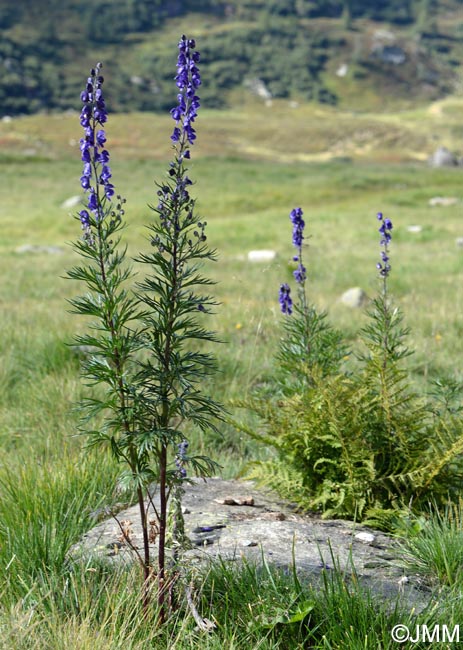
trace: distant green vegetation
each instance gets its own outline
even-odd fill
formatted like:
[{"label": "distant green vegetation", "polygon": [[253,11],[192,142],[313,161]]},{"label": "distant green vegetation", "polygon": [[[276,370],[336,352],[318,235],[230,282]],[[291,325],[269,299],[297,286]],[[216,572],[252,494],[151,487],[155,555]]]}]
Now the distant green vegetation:
[{"label": "distant green vegetation", "polygon": [[[232,101],[231,91],[238,89],[248,94],[259,87],[263,96],[309,100],[332,104],[347,101],[352,106],[373,105],[375,94],[382,96],[381,104],[440,97],[453,91],[456,79],[456,70],[463,56],[461,8],[459,0],[448,0],[444,9],[434,0],[292,0],[98,0],[82,3],[75,0],[36,0],[32,3],[4,0],[0,9],[0,102],[2,113],[12,115],[75,108],[83,69],[100,59],[105,65],[105,74],[111,77],[111,111],[142,110],[154,111],[169,109],[176,100],[173,86],[171,45],[185,30],[197,37],[205,80],[201,95],[204,105],[223,108]],[[339,78],[335,72],[342,63],[348,65],[345,78]],[[393,60],[404,53],[405,59],[399,64]]]}]

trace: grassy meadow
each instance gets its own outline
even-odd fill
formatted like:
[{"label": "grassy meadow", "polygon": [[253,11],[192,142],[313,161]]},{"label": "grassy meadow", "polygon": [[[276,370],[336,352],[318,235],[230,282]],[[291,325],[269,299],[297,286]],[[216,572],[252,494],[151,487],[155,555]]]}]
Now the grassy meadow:
[{"label": "grassy meadow", "polygon": [[[381,211],[394,222],[390,286],[410,328],[409,346],[417,351],[407,362],[420,390],[444,374],[460,379],[463,354],[463,250],[455,241],[463,235],[463,168],[430,169],[425,160],[441,144],[463,154],[462,100],[451,99],[401,113],[355,114],[317,106],[273,102],[272,106],[245,102],[236,111],[201,111],[190,170],[199,211],[208,224],[207,235],[219,258],[207,271],[217,282],[214,292],[221,304],[211,324],[224,343],[215,347],[221,373],[206,387],[221,401],[244,397],[270,378],[282,320],[278,303],[278,284],[292,281],[290,209],[302,206],[311,238],[306,256],[311,301],[328,312],[331,322],[344,331],[354,351],[364,312],[341,305],[339,298],[349,287],[360,286],[372,297],[376,290],[376,264],[379,254],[376,212]],[[83,394],[78,357],[68,345],[85,323],[68,313],[66,299],[79,294],[80,288],[62,277],[77,260],[68,243],[80,235],[80,227],[63,203],[80,192],[79,120],[77,115],[39,115],[0,122],[1,201],[0,368],[0,647],[7,649],[163,648],[167,647],[288,648],[376,648],[392,620],[390,611],[377,611],[357,594],[356,618],[344,620],[360,635],[347,646],[323,629],[323,615],[340,605],[344,593],[340,585],[325,585],[325,606],[318,603],[319,645],[304,645],[291,626],[277,639],[274,626],[253,627],[252,606],[272,616],[296,586],[289,579],[280,583],[271,572],[229,575],[230,602],[215,639],[197,641],[190,619],[178,620],[170,638],[136,625],[136,580],[133,574],[106,575],[104,566],[67,570],[66,551],[92,523],[92,511],[121,498],[114,490],[118,469],[109,457],[83,454],[74,406]],[[144,228],[151,218],[147,205],[156,202],[154,182],[163,180],[171,153],[169,138],[172,126],[168,115],[109,115],[108,142],[116,191],[127,198],[127,240],[130,256],[149,247]],[[194,447],[221,462],[224,477],[235,476],[249,459],[265,452],[224,424],[222,438],[192,434]],[[202,596],[205,607],[224,586],[221,572],[206,579]],[[270,248],[278,254],[273,262],[249,263],[247,251]],[[429,200],[437,196],[458,198],[455,205],[430,207]],[[59,247],[59,252],[18,252],[23,245]],[[249,594],[249,608],[233,611],[245,593]],[[363,643],[374,615],[373,636]],[[410,231],[409,226],[422,226],[419,232]],[[458,604],[451,610],[458,621]]]}]

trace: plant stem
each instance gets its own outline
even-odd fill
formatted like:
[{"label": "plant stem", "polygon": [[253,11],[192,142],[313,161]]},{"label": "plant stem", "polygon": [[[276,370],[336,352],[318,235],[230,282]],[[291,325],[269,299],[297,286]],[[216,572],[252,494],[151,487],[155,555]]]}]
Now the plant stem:
[{"label": "plant stem", "polygon": [[[106,325],[110,332],[112,347],[111,351],[117,378],[118,394],[123,423],[123,428],[126,436],[130,436],[131,432],[130,422],[127,416],[127,406],[123,380],[124,368],[119,349],[116,343],[118,336],[115,328],[112,310],[109,306],[111,302],[111,295],[108,286],[105,264],[106,257],[103,250],[104,242],[101,220],[98,224],[98,240],[99,246],[98,257],[105,300],[108,306],[105,315]],[[143,493],[141,486],[137,484],[137,497],[140,515],[143,539],[143,579],[142,602],[144,614],[147,614],[150,598],[150,556],[148,526]],[[134,475],[137,470],[137,454],[134,445],[129,444],[129,466]]]},{"label": "plant stem", "polygon": [[143,566],[143,580],[142,603],[144,615],[147,616],[150,599],[150,581],[151,577],[150,566],[150,559],[149,540],[147,526],[147,520],[144,501],[143,492],[141,486],[137,486],[137,496],[142,528],[143,536],[144,559]]},{"label": "plant stem", "polygon": [[164,443],[161,448],[160,461],[160,482],[159,486],[160,494],[159,533],[158,560],[158,591],[157,596],[159,611],[159,619],[160,625],[164,623],[166,614],[165,609],[165,543],[166,535],[167,513],[166,473],[167,465],[167,448]]}]

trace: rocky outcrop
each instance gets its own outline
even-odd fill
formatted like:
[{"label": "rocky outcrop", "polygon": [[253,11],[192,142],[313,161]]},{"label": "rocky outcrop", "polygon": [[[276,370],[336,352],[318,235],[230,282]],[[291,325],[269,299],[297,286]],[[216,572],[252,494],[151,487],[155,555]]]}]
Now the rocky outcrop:
[{"label": "rocky outcrop", "polygon": [[435,168],[444,167],[452,167],[458,165],[458,160],[456,156],[452,153],[445,147],[441,146],[429,157],[428,162],[430,166]]},{"label": "rocky outcrop", "polygon": [[[398,562],[397,546],[392,538],[382,533],[348,521],[336,520],[322,520],[318,515],[298,513],[290,503],[284,502],[272,493],[260,490],[251,482],[225,481],[214,477],[206,481],[196,480],[187,488],[183,501],[186,532],[190,541],[190,548],[183,554],[184,561],[190,565],[200,565],[220,556],[224,561],[235,562],[245,558],[258,564],[264,561],[287,570],[294,564],[300,574],[316,580],[325,571],[340,570],[351,576],[354,568],[360,581],[382,596],[394,598],[402,592],[414,607],[424,605],[426,599],[417,579],[405,575]],[[89,531],[71,551],[71,558],[84,558],[88,562],[95,556],[114,562],[133,562],[135,557],[134,552],[123,540],[122,529],[129,532],[131,543],[141,549],[141,528],[137,505],[119,513],[116,518],[106,519]],[[156,507],[156,494],[152,499]],[[156,543],[151,546],[154,553]]]}]

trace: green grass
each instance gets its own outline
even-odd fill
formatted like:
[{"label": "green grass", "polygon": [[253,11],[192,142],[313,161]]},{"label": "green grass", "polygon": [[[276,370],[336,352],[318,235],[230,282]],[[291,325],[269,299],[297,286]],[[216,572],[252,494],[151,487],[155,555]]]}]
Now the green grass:
[{"label": "green grass", "polygon": [[407,572],[421,576],[424,581],[430,586],[463,587],[463,519],[462,502],[458,504],[450,504],[443,513],[432,508],[428,517],[418,520],[416,526],[418,530],[414,533],[410,531],[401,546],[401,561]]},{"label": "green grass", "polygon": [[417,612],[404,601],[384,602],[360,586],[355,571],[326,570],[316,584],[264,565],[219,562],[211,565],[209,569],[189,576],[191,588],[200,616],[212,622],[215,627],[210,633],[199,632],[184,597],[180,596],[177,609],[168,625],[161,629],[156,626],[155,613],[150,613],[147,620],[142,618],[137,596],[138,581],[136,571],[129,568],[111,571],[103,564],[76,566],[67,577],[43,584],[44,594],[41,599],[32,590],[20,601],[3,612],[2,623],[3,647],[13,650],[39,649],[60,650],[128,649],[135,650],[193,649],[201,647],[210,650],[222,648],[241,650],[345,649],[388,650],[397,647],[391,639],[391,631],[396,624],[406,625],[412,631],[423,625],[446,624],[450,629],[457,624],[463,608],[456,592],[452,592],[423,611]]},{"label": "green grass", "polygon": [[[79,648],[278,648],[388,648],[386,628],[407,615],[376,605],[369,596],[329,581],[315,594],[305,584],[303,600],[315,601],[309,622],[264,627],[293,603],[295,585],[287,578],[247,568],[213,567],[207,577],[197,578],[198,596],[204,616],[217,619],[220,631],[204,639],[193,633],[194,623],[183,609],[163,637],[137,622],[138,574],[114,574],[103,567],[83,567],[71,572],[65,560],[67,550],[91,524],[91,511],[121,496],[112,494],[119,469],[109,458],[83,457],[74,406],[83,394],[77,357],[67,344],[86,324],[68,313],[66,299],[79,293],[80,288],[61,278],[76,259],[67,243],[78,235],[79,226],[60,204],[79,192],[78,115],[72,116],[35,116],[0,124],[2,186],[0,190],[0,276],[0,359],[0,627],[5,648]],[[208,239],[218,251],[220,261],[206,270],[218,282],[214,292],[221,304],[211,324],[225,344],[216,347],[220,373],[207,387],[217,399],[242,398],[271,378],[281,322],[277,299],[278,283],[291,280],[291,230],[288,214],[298,204],[304,209],[311,238],[307,259],[310,299],[326,310],[354,348],[365,314],[345,307],[338,300],[343,291],[357,284],[374,295],[378,243],[375,215],[381,209],[394,223],[390,287],[412,330],[409,343],[417,350],[409,365],[419,387],[428,379],[447,374],[461,379],[463,281],[463,252],[454,241],[463,234],[460,204],[445,208],[427,205],[432,196],[462,196],[462,169],[432,170],[421,162],[441,141],[457,151],[463,144],[458,126],[460,101],[450,99],[438,106],[440,113],[419,109],[398,115],[356,115],[304,105],[290,110],[283,101],[269,109],[252,103],[230,113],[206,112],[198,118],[199,136],[190,167],[201,216],[208,221]],[[145,205],[156,201],[154,179],[162,180],[171,151],[169,147],[170,120],[166,116],[136,115],[111,117],[108,131],[116,189],[127,197],[128,243],[130,256],[148,246],[144,228],[151,214]],[[224,424],[221,438],[194,433],[192,443],[197,452],[210,454],[223,465],[224,477],[235,476],[245,462],[263,452]],[[258,247],[277,251],[275,262],[261,264],[248,263],[246,253]],[[24,244],[62,246],[61,254],[18,254],[15,249]],[[456,622],[462,612],[454,591],[444,605]],[[367,130],[369,145],[358,144],[359,134]],[[409,233],[406,226],[419,224],[421,233]],[[227,592],[228,606],[220,608]]]},{"label": "green grass", "polygon": [[15,597],[27,597],[50,575],[62,573],[68,551],[74,540],[84,533],[93,522],[92,513],[96,506],[107,503],[114,489],[116,474],[113,464],[102,457],[79,457],[62,447],[60,466],[55,462],[23,459],[21,468],[1,468],[0,487],[2,495],[0,521],[0,535],[3,542],[0,551],[0,561],[2,568],[2,588],[8,587]]},{"label": "green grass", "polygon": [[250,564],[237,565],[221,562],[212,565],[208,571],[190,577],[199,614],[216,626],[210,634],[198,632],[191,613],[182,597],[169,625],[162,629],[157,628],[154,615],[143,621],[137,599],[137,575],[130,569],[109,572],[104,565],[76,567],[66,580],[57,580],[47,585],[49,592],[39,601],[32,592],[4,615],[3,638],[7,647],[16,650],[46,648],[50,650],[88,650],[108,648],[127,648],[131,650],[199,647],[215,650],[223,647],[244,650],[348,648],[392,648],[389,631],[399,622],[412,626],[419,618],[407,611],[403,603],[397,602],[395,606],[376,600],[355,581],[339,572],[327,572],[316,587],[304,579],[298,580],[267,565],[260,567]]}]

